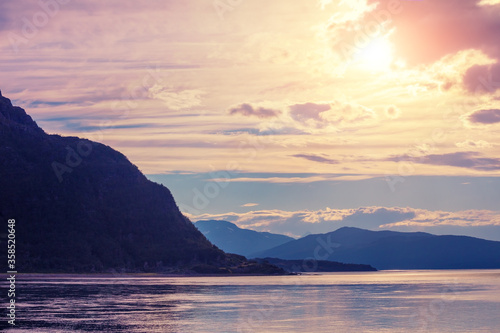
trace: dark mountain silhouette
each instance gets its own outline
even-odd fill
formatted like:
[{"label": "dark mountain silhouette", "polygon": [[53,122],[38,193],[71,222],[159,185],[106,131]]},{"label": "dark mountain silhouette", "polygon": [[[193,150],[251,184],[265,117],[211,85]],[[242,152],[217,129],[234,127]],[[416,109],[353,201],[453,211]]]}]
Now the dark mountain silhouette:
[{"label": "dark mountain silhouette", "polygon": [[319,260],[326,260],[371,265],[379,269],[485,269],[500,268],[500,242],[462,236],[440,236],[419,232],[410,233],[389,231],[372,231],[349,227],[344,227],[330,233],[315,235],[309,235],[305,237],[256,254],[255,257],[272,257],[284,259],[303,259],[312,257]]},{"label": "dark mountain silhouette", "polygon": [[242,255],[246,257],[256,252],[260,252],[294,240],[295,239],[284,235],[274,234],[266,232],[259,232],[240,228],[236,225],[230,222],[214,220],[207,220],[205,221],[199,221],[193,224],[205,235],[205,237],[218,247],[226,252]]},{"label": "dark mountain silhouette", "polygon": [[[12,106],[11,101],[0,94],[0,215],[4,228],[2,243],[5,249],[7,219],[16,219],[16,269],[20,272],[88,272],[115,269],[123,271],[155,271],[216,273],[227,272],[258,273],[283,273],[274,266],[249,263],[244,257],[227,254],[209,242],[179,210],[169,190],[164,186],[151,182],[122,154],[105,145],[80,138],[46,134],[22,108]],[[0,261],[7,263],[6,252],[1,250]]]}]

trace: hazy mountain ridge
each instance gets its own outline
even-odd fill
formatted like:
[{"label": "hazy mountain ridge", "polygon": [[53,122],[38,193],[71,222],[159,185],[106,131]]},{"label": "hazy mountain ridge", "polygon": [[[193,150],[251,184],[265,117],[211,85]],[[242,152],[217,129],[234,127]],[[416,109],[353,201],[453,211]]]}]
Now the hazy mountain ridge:
[{"label": "hazy mountain ridge", "polygon": [[254,253],[264,251],[288,242],[295,239],[284,235],[256,231],[247,229],[243,229],[232,223],[227,221],[211,220],[202,220],[194,223],[197,228],[213,243],[226,252],[233,253],[249,257]]},{"label": "hazy mountain ridge", "polygon": [[[227,221],[217,220],[202,220],[194,223],[197,228],[215,245],[227,252],[244,255],[250,258],[255,258],[255,254],[295,240],[295,239],[288,236],[239,228],[236,224]],[[252,259],[259,263],[268,263],[281,268],[288,272],[332,272],[355,271],[376,271],[376,269],[370,265],[356,264],[349,264],[331,261],[315,260],[312,262],[300,260],[288,260],[267,257],[269,258],[260,258]]]},{"label": "hazy mountain ridge", "polygon": [[371,265],[379,269],[481,269],[500,268],[500,242],[490,241],[472,237],[447,235],[441,236],[418,232],[411,233],[390,231],[373,231],[349,227],[344,227],[326,234],[311,235],[256,254],[257,257],[272,257],[284,259],[304,259],[313,256],[319,244],[328,244],[330,252],[321,251],[322,260],[336,261]]},{"label": "hazy mountain ridge", "polygon": [[[16,107],[0,93],[0,186],[0,219],[16,219],[16,267],[21,272],[88,272],[115,269],[129,271],[198,271],[204,273],[234,272],[255,273],[281,273],[281,269],[268,265],[264,267],[247,262],[244,257],[226,254],[208,241],[179,210],[169,190],[164,186],[151,182],[122,154],[105,145],[80,138],[46,134],[22,108]],[[6,263],[6,250],[1,253],[2,262]]]}]

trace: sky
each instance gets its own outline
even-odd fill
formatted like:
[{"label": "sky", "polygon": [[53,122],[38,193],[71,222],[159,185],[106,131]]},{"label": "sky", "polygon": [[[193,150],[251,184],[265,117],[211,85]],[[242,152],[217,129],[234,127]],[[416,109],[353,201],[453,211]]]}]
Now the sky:
[{"label": "sky", "polygon": [[23,107],[47,133],[84,137],[104,143],[125,154],[148,177],[169,187],[182,211],[194,221],[209,218],[229,220],[244,228],[281,233],[296,237],[310,233],[325,232],[347,225],[367,228],[471,235],[500,241],[500,0],[337,0],[186,0],[149,0],[141,3],[130,0],[5,0],[0,3],[0,90],[17,105]]}]

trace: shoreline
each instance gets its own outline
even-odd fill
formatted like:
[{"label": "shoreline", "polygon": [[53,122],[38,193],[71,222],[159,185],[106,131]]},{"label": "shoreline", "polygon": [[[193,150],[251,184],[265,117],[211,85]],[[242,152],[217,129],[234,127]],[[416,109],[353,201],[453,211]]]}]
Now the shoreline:
[{"label": "shoreline", "polygon": [[[79,278],[83,277],[94,278],[161,278],[166,278],[173,277],[171,278],[188,277],[227,277],[250,276],[264,276],[268,277],[277,276],[288,276],[301,275],[299,274],[289,273],[281,275],[273,274],[199,274],[195,273],[191,274],[146,273],[145,273],[17,273],[16,278],[21,278],[25,277],[32,278],[60,278],[64,277],[69,278]],[[10,275],[7,273],[1,273],[0,276],[5,276],[6,277]]]},{"label": "shoreline", "polygon": [[[334,274],[344,275],[351,274],[389,273],[404,272],[445,271],[449,272],[456,271],[492,271],[490,272],[500,271],[500,269],[490,268],[484,269],[410,269],[406,270],[402,269],[396,269],[372,271],[349,271],[327,272],[309,272],[291,273],[282,275],[258,274],[196,274],[198,273],[188,274],[148,273],[18,273],[16,275],[16,279],[29,278],[35,279],[38,278],[47,278],[51,279],[62,278],[92,278],[96,279],[107,278],[156,278],[209,277],[248,277],[253,276],[257,277],[290,276],[311,275]],[[2,279],[10,275],[7,273],[0,273]]]}]

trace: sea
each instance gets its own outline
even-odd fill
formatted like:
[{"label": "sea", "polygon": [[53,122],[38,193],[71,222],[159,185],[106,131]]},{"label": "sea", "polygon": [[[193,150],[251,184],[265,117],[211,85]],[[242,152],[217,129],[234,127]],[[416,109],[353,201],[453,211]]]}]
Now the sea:
[{"label": "sea", "polygon": [[455,332],[500,332],[500,270],[404,270],[394,271],[330,273],[276,276],[202,276],[180,277],[112,275],[108,276],[44,275],[19,274],[16,281],[16,315],[15,326],[9,325],[7,317],[2,318],[4,331],[21,332],[278,332]]}]

